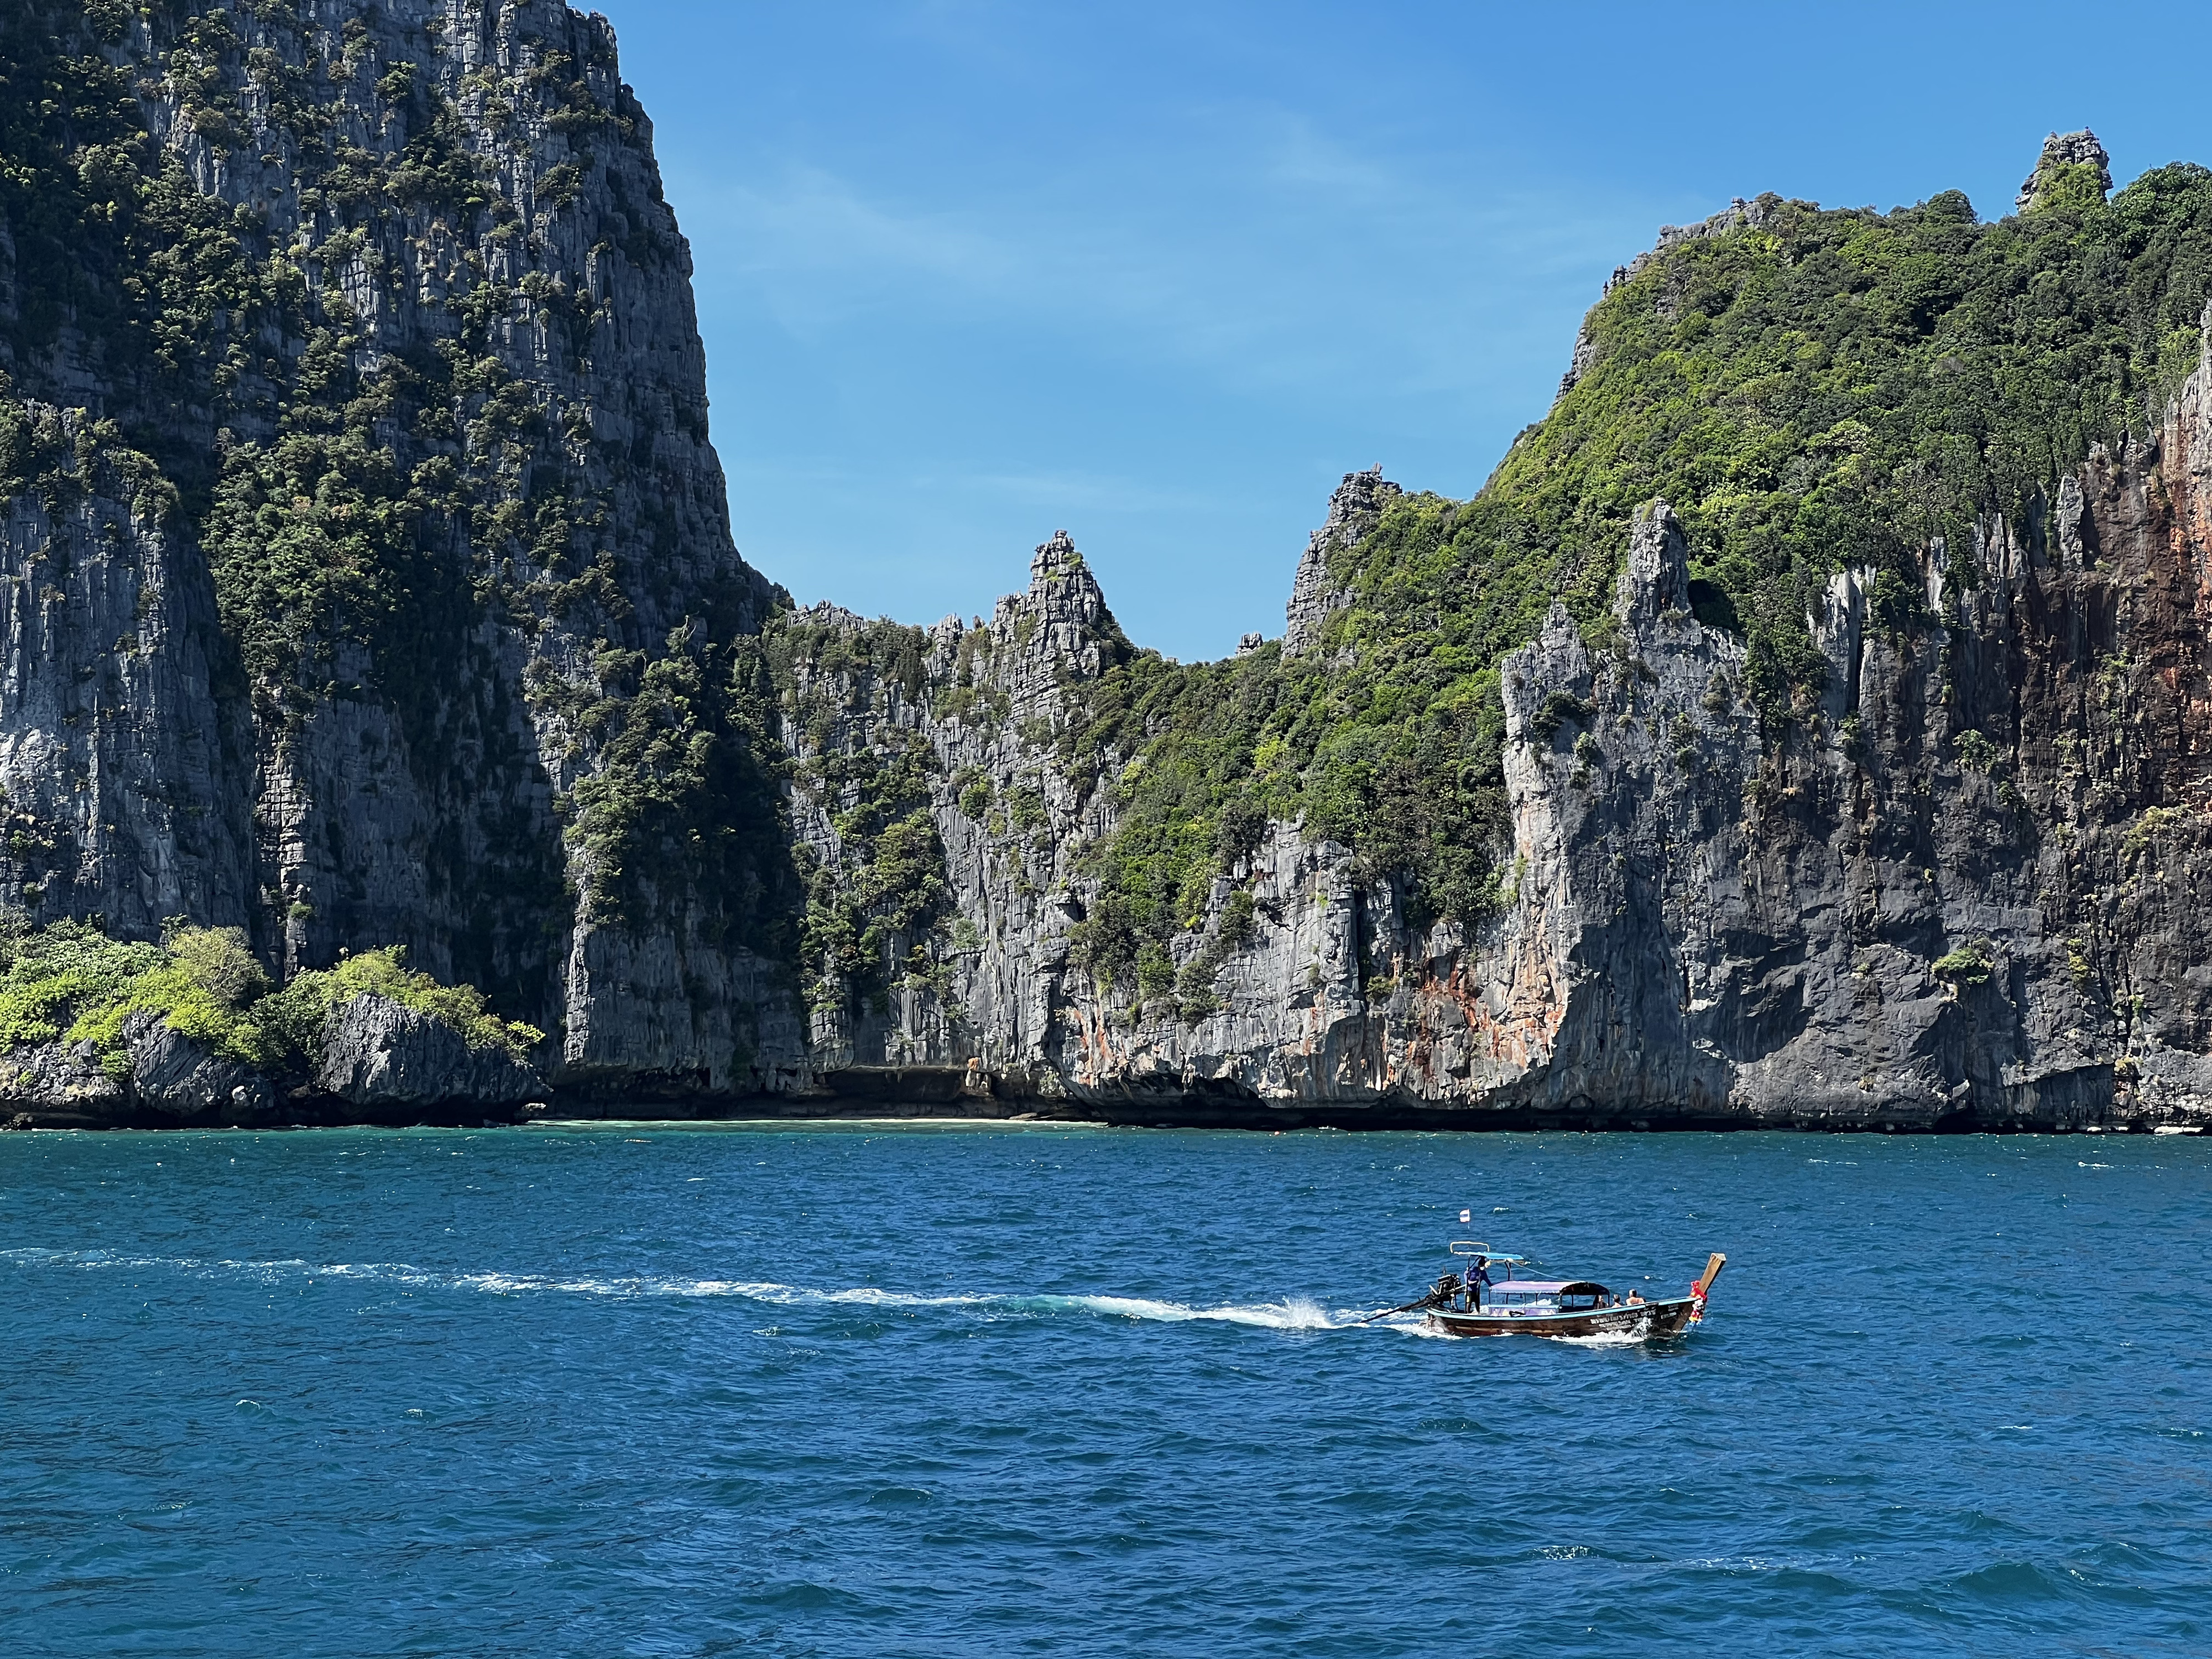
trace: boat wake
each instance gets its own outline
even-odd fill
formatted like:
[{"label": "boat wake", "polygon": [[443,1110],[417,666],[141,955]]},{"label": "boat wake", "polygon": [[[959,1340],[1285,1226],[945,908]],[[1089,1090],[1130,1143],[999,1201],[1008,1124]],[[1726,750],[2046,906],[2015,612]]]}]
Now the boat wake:
[{"label": "boat wake", "polygon": [[1194,1307],[1178,1303],[1110,1296],[1073,1296],[995,1298],[1001,1301],[1036,1303],[1041,1311],[1085,1311],[1135,1321],[1172,1322],[1212,1321],[1292,1331],[1316,1331],[1347,1328],[1354,1314],[1334,1315],[1308,1298],[1290,1298],[1270,1304]]},{"label": "boat wake", "polygon": [[[1271,1303],[1205,1305],[1151,1298],[1099,1294],[989,1293],[921,1294],[869,1287],[818,1289],[769,1281],[658,1276],[562,1276],[492,1272],[439,1272],[404,1263],[314,1263],[303,1259],[252,1261],[213,1258],[131,1256],[103,1251],[0,1250],[0,1262],[97,1270],[166,1269],[203,1276],[240,1274],[266,1282],[361,1281],[511,1297],[564,1295],[620,1299],[738,1299],[775,1307],[872,1308],[890,1310],[958,1310],[995,1319],[1078,1314],[1139,1322],[1176,1323],[1212,1322],[1288,1331],[1321,1331],[1354,1328],[1364,1310],[1329,1310],[1310,1298],[1294,1297]],[[1399,1321],[1377,1322],[1372,1328],[1407,1328]]]},{"label": "boat wake", "polygon": [[1625,1330],[1584,1334],[1547,1335],[1540,1339],[1580,1347],[1601,1348],[1626,1347],[1642,1348],[1652,1340],[1646,1332],[1633,1330]]}]

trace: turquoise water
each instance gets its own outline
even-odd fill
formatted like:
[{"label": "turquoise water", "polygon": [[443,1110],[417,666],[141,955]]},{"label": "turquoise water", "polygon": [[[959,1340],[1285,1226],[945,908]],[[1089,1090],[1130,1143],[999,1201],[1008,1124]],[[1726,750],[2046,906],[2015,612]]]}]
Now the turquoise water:
[{"label": "turquoise water", "polygon": [[[12,1655],[2189,1654],[2212,1652],[2212,1375],[2203,1291],[2212,1261],[2212,1141],[2167,1138],[1238,1134],[1028,1127],[655,1127],[0,1137],[0,1650]],[[1419,1292],[1468,1206],[1479,1237],[1626,1285],[1677,1292],[1716,1247],[1731,1257],[1705,1327],[1670,1348],[1449,1340],[1343,1320]]]}]

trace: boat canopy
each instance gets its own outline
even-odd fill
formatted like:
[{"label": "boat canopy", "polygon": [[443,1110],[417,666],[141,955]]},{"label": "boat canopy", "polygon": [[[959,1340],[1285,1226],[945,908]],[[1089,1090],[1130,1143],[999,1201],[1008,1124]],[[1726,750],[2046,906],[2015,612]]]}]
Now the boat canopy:
[{"label": "boat canopy", "polygon": [[1562,1285],[1558,1291],[1560,1296],[1607,1296],[1611,1294],[1609,1288],[1593,1281],[1577,1281]]},{"label": "boat canopy", "polygon": [[1451,1242],[1449,1247],[1450,1254],[1455,1256],[1481,1256],[1492,1262],[1520,1264],[1528,1261],[1524,1256],[1493,1251],[1480,1242],[1459,1240]]},{"label": "boat canopy", "polygon": [[1547,1296],[1555,1296],[1567,1291],[1590,1288],[1561,1281],[1540,1281],[1530,1279],[1509,1279],[1497,1282],[1489,1287],[1489,1296],[1493,1297],[1507,1292]]}]

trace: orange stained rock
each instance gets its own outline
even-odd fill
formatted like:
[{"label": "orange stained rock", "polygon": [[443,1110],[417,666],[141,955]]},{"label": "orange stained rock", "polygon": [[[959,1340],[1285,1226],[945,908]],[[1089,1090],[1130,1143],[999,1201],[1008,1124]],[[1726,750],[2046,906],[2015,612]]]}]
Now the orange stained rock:
[{"label": "orange stained rock", "polygon": [[1521,939],[1504,1014],[1494,1016],[1482,994],[1469,984],[1466,963],[1455,965],[1445,980],[1425,981],[1416,997],[1448,998],[1462,1012],[1475,1047],[1486,1047],[1488,1058],[1524,1069],[1547,1059],[1566,1011],[1566,1000],[1553,964],[1533,932]]}]

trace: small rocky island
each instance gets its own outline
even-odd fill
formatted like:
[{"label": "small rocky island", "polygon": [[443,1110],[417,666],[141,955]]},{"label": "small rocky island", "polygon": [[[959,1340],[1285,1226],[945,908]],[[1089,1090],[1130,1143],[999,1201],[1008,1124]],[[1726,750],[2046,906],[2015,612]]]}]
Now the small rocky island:
[{"label": "small rocky island", "polygon": [[47,1126],[511,1120],[534,1113],[1036,1113],[1143,1123],[1986,1128],[2199,1127],[2212,1119],[2212,172],[2177,163],[2118,190],[2092,134],[2054,136],[2008,216],[1985,223],[1955,191],[1886,214],[1762,197],[1683,229],[1617,271],[1585,323],[1557,400],[1467,502],[1348,475],[1288,582],[1286,629],[1218,663],[1176,665],[1127,640],[1065,532],[992,616],[916,629],[792,602],[732,546],[690,286],[690,264],[607,23],[546,0],[299,6],[24,0],[0,21],[0,1124]]}]

